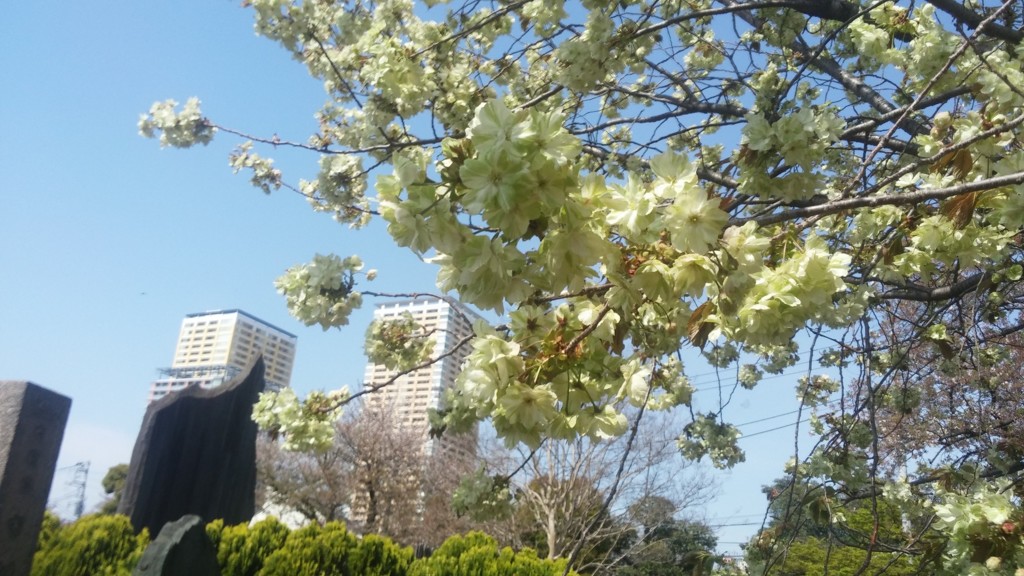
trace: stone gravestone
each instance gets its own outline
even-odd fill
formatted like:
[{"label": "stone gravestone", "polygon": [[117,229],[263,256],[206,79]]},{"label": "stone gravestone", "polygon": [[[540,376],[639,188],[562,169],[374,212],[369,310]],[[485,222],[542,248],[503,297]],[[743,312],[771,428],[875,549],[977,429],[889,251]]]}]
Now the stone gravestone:
[{"label": "stone gravestone", "polygon": [[22,381],[0,381],[0,576],[28,576],[30,569],[64,431],[71,404],[71,399],[31,383]]},{"label": "stone gravestone", "polygon": [[248,522],[255,512],[256,450],[257,425],[251,420],[252,408],[264,386],[264,364],[260,356],[237,377],[228,383],[212,389],[193,387],[169,394],[149,405],[132,454],[129,470],[118,512],[129,516],[135,529],[148,528],[151,534],[157,534],[165,524],[192,513],[209,520],[222,518],[226,524]]},{"label": "stone gravestone", "polygon": [[206,534],[204,521],[196,515],[187,515],[176,521],[166,524],[161,530],[157,538],[148,545],[132,574],[134,576],[220,576],[216,550]]}]

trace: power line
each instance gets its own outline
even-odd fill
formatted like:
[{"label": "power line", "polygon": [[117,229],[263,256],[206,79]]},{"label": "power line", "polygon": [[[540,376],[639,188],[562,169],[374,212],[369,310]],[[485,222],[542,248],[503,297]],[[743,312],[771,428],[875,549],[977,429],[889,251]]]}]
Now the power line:
[{"label": "power line", "polygon": [[764,417],[759,419],[753,420],[738,424],[734,424],[734,426],[739,427],[762,422],[775,419],[785,416],[796,414],[801,410],[795,410],[791,411]]},{"label": "power line", "polygon": [[[694,388],[693,393],[709,391],[714,391],[726,387],[734,387],[739,381],[738,377],[734,375],[729,375],[716,380],[709,380],[706,382],[701,382]],[[756,386],[766,381],[795,376],[797,375],[802,376],[808,375],[809,372],[807,368],[799,368],[782,372],[778,374],[773,374],[762,376],[755,385]],[[689,379],[689,384],[694,385],[693,379]]]},{"label": "power line", "polygon": [[[813,410],[813,407],[806,406],[803,408],[768,416],[738,424],[733,424],[733,426],[740,427],[775,419],[782,417],[809,411]],[[835,409],[841,404],[842,400],[841,397],[823,404],[822,407],[834,408],[829,414],[833,414],[837,411]],[[800,422],[805,422],[808,420],[804,420]]]},{"label": "power line", "polygon": [[740,440],[761,435],[780,430],[792,427],[804,423],[809,422],[811,418],[808,418],[794,423],[790,423],[776,427],[752,433],[743,435],[739,438]]},{"label": "power line", "polygon": [[706,522],[718,522],[735,519],[736,518],[749,518],[753,517],[760,518],[764,516],[764,513],[747,513],[743,514],[736,514],[723,516],[715,518],[707,519]]},{"label": "power line", "polygon": [[[690,380],[693,381],[706,377],[713,377],[722,372],[722,368],[692,375],[689,376]],[[813,352],[821,352],[831,347],[828,346],[823,346],[821,347],[816,347],[815,349],[807,348],[797,350],[793,353],[801,357]],[[795,371],[789,373],[793,373],[806,372],[806,367],[802,367]],[[735,377],[726,376],[731,379],[735,380]],[[775,375],[772,377],[782,376],[780,375]],[[707,381],[711,381],[714,379],[710,379]]]},{"label": "power line", "polygon": [[[811,421],[812,417],[808,417],[796,422],[789,423],[771,428],[750,433],[745,433],[739,438],[740,440],[796,426]],[[798,413],[805,409],[800,409],[784,413],[778,414],[742,424],[734,425],[738,427],[748,424],[755,423]],[[833,410],[821,416],[835,415],[838,411],[837,409],[842,403],[842,397],[823,404],[822,407],[831,407]],[[812,410],[809,406],[806,410]]]},{"label": "power line", "polygon": [[[727,375],[720,379],[710,380],[698,383],[699,387],[695,387],[694,393],[715,390],[722,386],[733,386],[738,383],[739,378],[734,375]],[[777,374],[773,374],[761,377],[758,383],[762,382],[791,376],[799,374],[807,374],[807,368],[800,368],[793,370],[787,371]],[[694,384],[692,378],[689,383]]]}]

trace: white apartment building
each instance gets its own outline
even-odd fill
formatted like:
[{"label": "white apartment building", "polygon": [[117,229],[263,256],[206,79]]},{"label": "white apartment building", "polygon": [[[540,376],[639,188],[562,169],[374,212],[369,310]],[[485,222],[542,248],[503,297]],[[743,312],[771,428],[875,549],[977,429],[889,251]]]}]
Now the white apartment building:
[{"label": "white apartment building", "polygon": [[234,309],[188,314],[182,323],[172,365],[160,371],[162,377],[152,383],[147,401],[151,402],[171,392],[195,385],[205,388],[215,387],[239,374],[252,359],[262,353],[264,361],[267,389],[279,389],[289,385],[294,361],[297,337],[241,310]]},{"label": "white apartment building", "polygon": [[[399,426],[422,435],[424,454],[428,456],[451,454],[470,458],[475,455],[476,434],[457,436],[446,435],[443,440],[429,438],[428,408],[441,408],[444,390],[453,386],[464,360],[471,350],[467,342],[460,349],[430,366],[405,375],[383,388],[366,396],[366,404],[368,409],[382,409],[393,414]],[[480,317],[464,307],[433,297],[381,304],[375,309],[374,320],[399,319],[407,312],[425,330],[432,333],[435,345],[432,357],[437,357],[452,350],[457,344],[473,334],[472,323]],[[363,386],[368,388],[383,385],[396,374],[381,365],[367,364]]]}]

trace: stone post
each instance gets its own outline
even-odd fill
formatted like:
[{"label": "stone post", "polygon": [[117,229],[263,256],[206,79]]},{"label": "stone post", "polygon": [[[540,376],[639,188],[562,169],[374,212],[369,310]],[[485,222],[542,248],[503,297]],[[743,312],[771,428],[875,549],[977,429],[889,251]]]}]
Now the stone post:
[{"label": "stone post", "polygon": [[23,381],[0,381],[0,576],[28,576],[31,566],[71,403],[71,399],[31,383]]}]

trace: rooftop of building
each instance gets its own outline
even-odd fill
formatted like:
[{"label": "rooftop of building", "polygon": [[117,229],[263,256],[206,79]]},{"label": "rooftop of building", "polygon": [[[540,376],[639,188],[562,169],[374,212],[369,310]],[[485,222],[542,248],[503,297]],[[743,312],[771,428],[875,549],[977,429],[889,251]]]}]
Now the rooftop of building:
[{"label": "rooftop of building", "polygon": [[272,324],[242,310],[238,309],[226,309],[224,310],[215,310],[196,313],[186,314],[186,318],[196,318],[206,316],[238,314],[246,317],[252,320],[277,331],[296,340],[297,336]]},{"label": "rooftop of building", "polygon": [[442,298],[431,295],[423,295],[410,298],[383,302],[376,305],[375,310],[399,310],[403,308],[420,305],[425,307],[435,305],[439,306],[444,305],[457,309],[463,313],[471,323],[477,320],[483,320],[482,316],[474,310],[452,298]]}]

